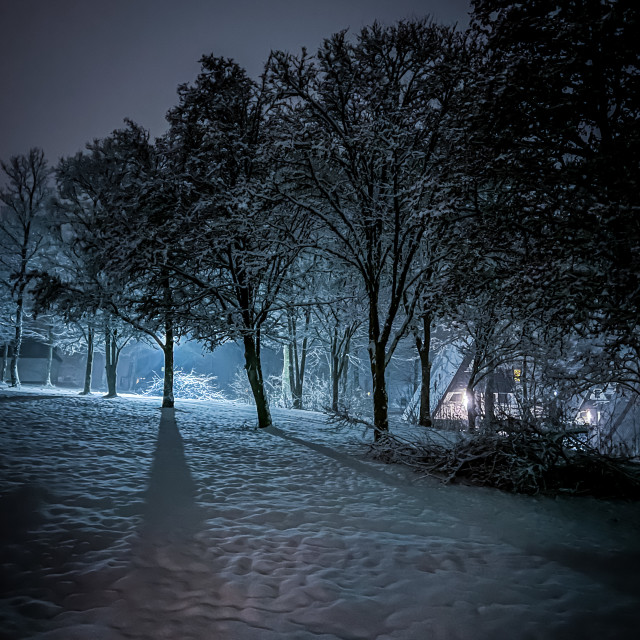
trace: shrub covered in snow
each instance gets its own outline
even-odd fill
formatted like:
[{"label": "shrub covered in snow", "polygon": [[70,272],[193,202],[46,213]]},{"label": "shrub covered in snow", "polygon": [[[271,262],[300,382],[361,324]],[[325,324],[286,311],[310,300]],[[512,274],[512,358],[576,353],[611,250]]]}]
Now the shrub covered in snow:
[{"label": "shrub covered in snow", "polygon": [[[302,405],[305,410],[322,411],[330,403],[329,390],[329,384],[326,378],[309,373],[304,379]],[[271,375],[263,381],[270,406],[282,408],[293,408],[293,403],[289,387],[284,383],[281,375]],[[246,404],[254,405],[255,401],[244,368],[239,366],[230,385],[233,399]]]},{"label": "shrub covered in snow", "polygon": [[[224,400],[225,398],[222,392],[217,387],[215,382],[218,377],[208,374],[197,374],[193,370],[188,374],[181,369],[177,369],[174,373],[174,397],[184,399],[209,400]],[[162,395],[163,389],[163,378],[154,371],[154,376],[150,384],[142,395]]]},{"label": "shrub covered in snow", "polygon": [[244,404],[254,405],[255,403],[252,391],[244,367],[238,367],[231,382],[230,387],[233,399]]}]

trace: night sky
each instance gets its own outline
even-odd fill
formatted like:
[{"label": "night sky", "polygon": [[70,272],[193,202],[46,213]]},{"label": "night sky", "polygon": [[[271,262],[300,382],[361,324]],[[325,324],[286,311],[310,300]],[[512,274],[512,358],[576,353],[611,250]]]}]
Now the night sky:
[{"label": "night sky", "polygon": [[298,52],[303,45],[313,52],[324,37],[348,26],[354,32],[377,19],[386,25],[403,18],[430,15],[442,23],[468,24],[469,0],[36,0],[0,0],[0,159],[27,152],[31,146],[41,147],[52,165],[61,157],[75,153],[93,138],[102,137],[121,126],[127,116],[159,136],[165,129],[164,115],[176,102],[176,88],[180,83],[193,81],[199,70],[198,59],[205,53],[233,58],[247,69],[251,76],[258,76],[271,48]]}]

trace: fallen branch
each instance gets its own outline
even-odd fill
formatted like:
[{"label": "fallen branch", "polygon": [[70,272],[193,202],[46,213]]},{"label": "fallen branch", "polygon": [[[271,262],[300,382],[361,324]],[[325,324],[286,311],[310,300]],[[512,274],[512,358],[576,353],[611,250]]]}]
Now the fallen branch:
[{"label": "fallen branch", "polygon": [[529,494],[558,494],[587,495],[611,498],[640,499],[640,469],[627,461],[613,458],[602,454],[582,441],[573,433],[557,431],[543,432],[529,426],[500,432],[469,434],[457,441],[442,445],[434,440],[410,443],[391,434],[382,441],[373,443],[370,448],[371,457],[385,462],[403,464],[426,476],[434,477],[446,484],[453,482],[498,488],[505,491]]}]

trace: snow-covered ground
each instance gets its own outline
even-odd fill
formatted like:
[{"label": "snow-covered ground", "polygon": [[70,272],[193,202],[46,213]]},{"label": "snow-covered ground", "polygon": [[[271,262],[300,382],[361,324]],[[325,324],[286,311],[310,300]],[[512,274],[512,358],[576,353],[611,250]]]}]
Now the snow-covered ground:
[{"label": "snow-covered ground", "polygon": [[640,510],[638,505],[581,499],[530,498],[469,487],[446,487],[420,480],[406,470],[367,462],[360,432],[337,431],[322,415],[298,411],[273,411],[277,428],[265,433],[255,429],[253,408],[229,403],[178,402],[176,410],[159,410],[159,399],[86,397],[24,388],[19,393],[0,389],[0,621],[0,639],[81,640],[160,639],[183,640],[322,640],[569,639],[640,638]]}]

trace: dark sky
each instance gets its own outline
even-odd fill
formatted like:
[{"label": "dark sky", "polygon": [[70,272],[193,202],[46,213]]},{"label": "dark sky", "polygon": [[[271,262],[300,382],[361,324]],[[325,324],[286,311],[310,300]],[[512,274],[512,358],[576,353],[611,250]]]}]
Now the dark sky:
[{"label": "dark sky", "polygon": [[198,60],[204,52],[233,58],[248,70],[250,75],[257,76],[271,48],[297,52],[304,45],[313,52],[324,37],[348,26],[353,32],[377,19],[386,25],[403,18],[431,15],[440,22],[468,25],[468,0],[79,0],[0,0],[0,159],[27,152],[33,146],[42,147],[52,165],[62,156],[75,153],[93,138],[102,137],[121,126],[127,116],[158,135],[165,130],[164,114],[176,101],[176,88],[180,83],[193,81],[199,70]]}]

